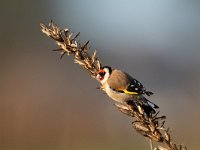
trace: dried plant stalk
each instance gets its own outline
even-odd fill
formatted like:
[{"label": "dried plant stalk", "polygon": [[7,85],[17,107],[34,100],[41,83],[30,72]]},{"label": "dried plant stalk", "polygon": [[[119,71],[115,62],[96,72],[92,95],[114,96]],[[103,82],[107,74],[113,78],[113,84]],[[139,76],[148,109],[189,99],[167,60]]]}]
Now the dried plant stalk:
[{"label": "dried plant stalk", "polygon": [[52,20],[49,24],[49,26],[45,26],[44,24],[40,24],[42,32],[56,41],[56,43],[59,47],[59,49],[55,49],[54,51],[61,51],[61,58],[67,53],[68,55],[73,54],[74,56],[74,62],[78,64],[87,70],[93,78],[95,78],[99,69],[101,65],[99,60],[96,55],[96,49],[91,57],[88,52],[88,46],[89,42],[90,41],[86,42],[82,47],[81,44],[76,41],[77,38],[80,34],[80,32],[74,36],[73,37],[73,33],[68,30],[70,29],[60,29]]},{"label": "dried plant stalk", "polygon": [[134,129],[142,135],[146,137],[147,137],[153,141],[163,143],[163,146],[159,145],[156,149],[155,147],[154,150],[186,150],[186,147],[183,145],[178,145],[173,143],[171,137],[170,138],[169,128],[165,128],[164,123],[165,125],[166,120],[166,116],[159,116],[159,112],[158,111],[155,115],[149,116],[148,117],[140,107],[140,112],[134,110],[131,106],[122,104],[115,104],[118,109],[119,110],[123,113],[134,118],[134,120],[132,124]]},{"label": "dried plant stalk", "polygon": [[[118,109],[118,110],[127,115],[133,118],[133,122],[132,124],[134,129],[142,135],[149,138],[152,141],[162,143],[162,147],[161,145],[159,145],[153,149],[156,150],[186,150],[186,147],[182,145],[178,145],[173,143],[169,132],[169,128],[165,128],[166,117],[164,116],[159,116],[159,112],[158,111],[155,115],[149,116],[145,114],[143,109],[142,109],[139,105],[137,110],[133,110],[135,109],[129,105],[122,104],[116,103],[115,105]],[[61,58],[67,53],[68,55],[73,54],[74,56],[74,62],[78,64],[87,70],[93,78],[95,78],[101,66],[101,64],[97,56],[96,55],[96,49],[91,57],[88,52],[88,47],[89,41],[87,41],[84,45],[80,46],[82,45],[76,40],[79,35],[80,35],[80,31],[79,33],[75,35],[67,29],[60,29],[52,20],[47,27],[46,25],[42,24],[40,24],[42,32],[56,41],[56,43],[59,47],[59,49],[55,49],[54,51],[60,51],[61,53]]]}]

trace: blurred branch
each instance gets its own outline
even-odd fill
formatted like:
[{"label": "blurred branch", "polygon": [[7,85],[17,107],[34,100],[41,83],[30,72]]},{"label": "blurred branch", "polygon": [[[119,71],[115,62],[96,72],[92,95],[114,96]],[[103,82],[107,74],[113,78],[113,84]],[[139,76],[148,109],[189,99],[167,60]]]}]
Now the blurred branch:
[{"label": "blurred branch", "polygon": [[[59,47],[60,48],[53,50],[61,52],[61,58],[66,54],[70,55],[71,54],[75,55],[74,56],[74,62],[78,64],[87,70],[93,78],[95,78],[101,66],[101,64],[97,56],[96,55],[96,49],[91,57],[88,52],[88,47],[89,41],[88,41],[83,45],[81,45],[76,39],[80,36],[80,31],[79,33],[75,35],[67,29],[60,29],[56,24],[51,21],[48,26],[44,25],[45,24],[40,24],[42,32],[56,41],[56,43]],[[155,115],[149,116],[146,115],[140,106],[136,106],[139,108],[137,110],[133,110],[135,109],[129,105],[120,104],[116,103],[116,107],[123,113],[129,116],[133,117],[133,122],[132,124],[134,129],[142,135],[149,138],[152,141],[162,143],[162,145],[163,146],[159,145],[153,150],[186,150],[186,147],[182,145],[178,145],[173,143],[169,132],[169,128],[165,128],[164,123],[165,125],[166,117],[164,116],[159,116],[159,112],[158,111]]]}]

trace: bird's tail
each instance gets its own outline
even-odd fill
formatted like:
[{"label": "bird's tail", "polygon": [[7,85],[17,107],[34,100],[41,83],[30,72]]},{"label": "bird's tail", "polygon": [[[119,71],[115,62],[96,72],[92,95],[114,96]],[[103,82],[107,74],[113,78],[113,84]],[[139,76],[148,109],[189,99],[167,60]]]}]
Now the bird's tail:
[{"label": "bird's tail", "polygon": [[156,110],[154,110],[160,108],[155,104],[144,97],[141,97],[140,99],[132,101],[130,101],[126,104],[133,106],[131,107],[134,107],[134,110],[138,110],[139,112],[139,107],[141,107],[146,115],[148,116],[152,116],[151,115],[156,113]]},{"label": "bird's tail", "polygon": [[141,104],[140,104],[145,113],[149,116],[157,112],[155,111],[157,110],[154,110],[160,108],[155,104],[144,97],[142,97],[141,100]]}]

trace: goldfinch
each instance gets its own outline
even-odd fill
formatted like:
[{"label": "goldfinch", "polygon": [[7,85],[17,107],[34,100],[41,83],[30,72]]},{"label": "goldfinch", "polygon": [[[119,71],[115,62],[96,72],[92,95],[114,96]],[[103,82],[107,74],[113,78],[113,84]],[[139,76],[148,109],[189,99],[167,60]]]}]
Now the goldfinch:
[{"label": "goldfinch", "polygon": [[119,103],[125,103],[134,107],[135,105],[138,106],[138,103],[144,111],[148,116],[155,113],[156,111],[153,109],[160,108],[157,105],[151,102],[144,97],[144,95],[145,95],[149,96],[153,94],[152,92],[146,90],[142,84],[137,80],[133,78],[128,74],[120,70],[114,69],[113,71],[112,68],[108,66],[103,66],[105,67],[101,67],[96,77],[98,81],[99,80],[101,82],[102,86],[101,88],[106,92],[108,96]]}]

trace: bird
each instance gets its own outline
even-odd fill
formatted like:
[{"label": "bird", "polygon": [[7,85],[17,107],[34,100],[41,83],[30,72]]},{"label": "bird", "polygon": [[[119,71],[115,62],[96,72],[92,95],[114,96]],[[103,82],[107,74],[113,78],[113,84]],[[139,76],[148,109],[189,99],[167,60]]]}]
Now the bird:
[{"label": "bird", "polygon": [[159,107],[155,104],[147,99],[144,95],[149,96],[153,95],[153,92],[149,91],[147,91],[143,85],[137,80],[135,79],[127,73],[117,69],[113,69],[109,66],[104,66],[99,69],[99,70],[96,76],[96,79],[102,84],[101,89],[105,91],[110,98],[119,103],[123,104],[127,104],[133,106],[133,108],[139,108],[136,106],[140,106],[143,110],[147,116],[154,114]]}]

